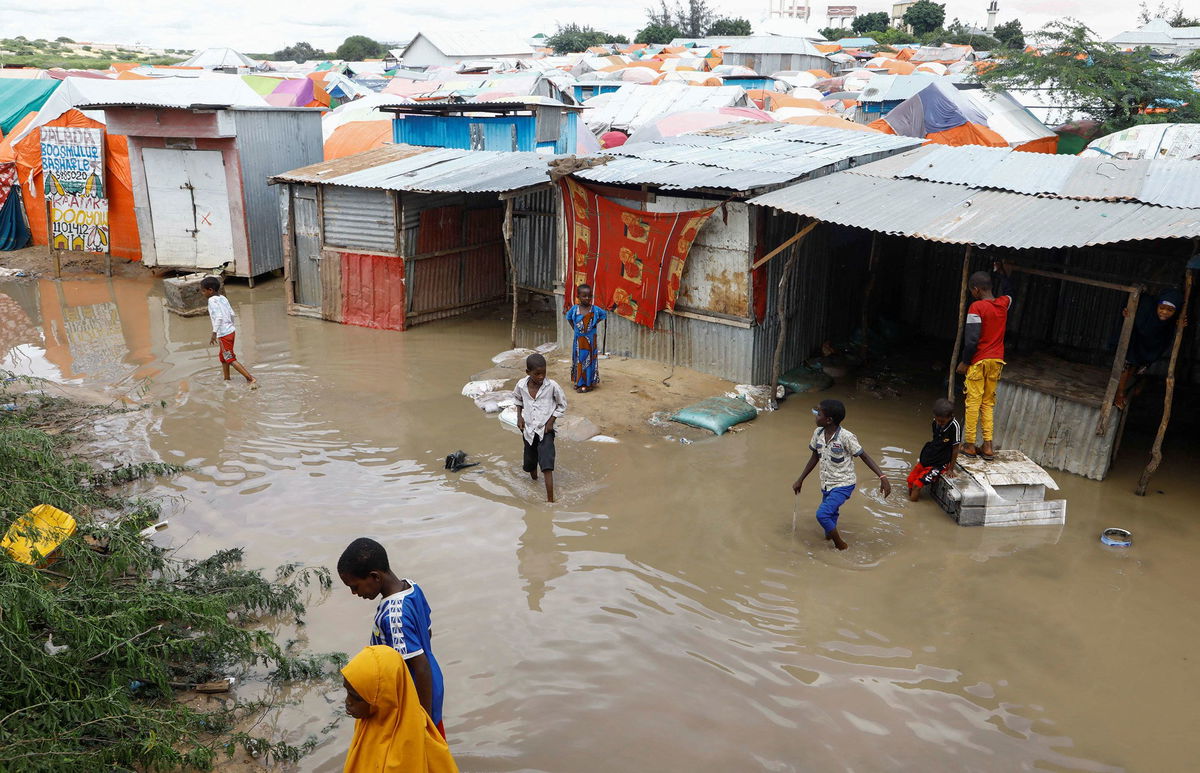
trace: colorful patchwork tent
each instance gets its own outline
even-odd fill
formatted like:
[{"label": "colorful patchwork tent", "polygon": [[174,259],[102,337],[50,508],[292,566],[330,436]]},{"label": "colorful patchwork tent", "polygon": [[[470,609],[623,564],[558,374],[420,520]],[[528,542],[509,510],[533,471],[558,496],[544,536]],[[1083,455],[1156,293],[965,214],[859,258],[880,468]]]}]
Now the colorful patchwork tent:
[{"label": "colorful patchwork tent", "polygon": [[924,138],[936,143],[951,145],[981,145],[995,147],[1010,147],[1022,151],[1054,153],[1058,138],[1008,95],[976,89],[960,90],[950,83],[942,80],[935,80],[881,118],[868,125],[887,133]]}]

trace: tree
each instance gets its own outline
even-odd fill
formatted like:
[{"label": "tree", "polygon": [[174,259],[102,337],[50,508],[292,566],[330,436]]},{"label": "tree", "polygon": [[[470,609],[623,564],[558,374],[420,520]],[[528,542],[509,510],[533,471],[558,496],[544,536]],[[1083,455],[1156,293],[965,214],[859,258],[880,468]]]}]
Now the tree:
[{"label": "tree", "polygon": [[717,19],[710,25],[705,34],[708,36],[748,36],[752,34],[752,26],[750,22],[743,18],[731,18],[723,17]]},{"label": "tree", "polygon": [[383,56],[386,52],[383,46],[376,41],[368,37],[360,35],[354,35],[345,39],[335,52],[335,58],[347,61],[359,61]]},{"label": "tree", "polygon": [[61,36],[56,38],[56,42],[60,43],[64,43],[73,44],[76,42],[71,39],[65,36]]},{"label": "tree", "polygon": [[293,61],[300,63],[311,60],[329,58],[326,53],[315,48],[306,42],[299,42],[294,45],[274,52],[269,58],[278,61]]},{"label": "tree", "polygon": [[913,30],[915,34],[920,35],[932,32],[942,27],[945,20],[945,9],[944,4],[938,4],[928,0],[919,0],[905,11],[902,22]]},{"label": "tree", "polygon": [[654,28],[672,28],[678,31],[677,37],[702,37],[715,22],[715,13],[705,0],[682,0],[678,0],[673,8],[667,5],[666,0],[659,0],[658,8],[651,6],[646,9],[648,24],[643,30]]},{"label": "tree", "polygon": [[[979,80],[991,89],[1045,89],[1052,103],[1083,113],[1104,123],[1104,132],[1113,132],[1135,124],[1169,120],[1175,122],[1198,122],[1200,111],[1189,75],[1175,66],[1156,60],[1149,48],[1141,47],[1131,52],[1122,52],[1115,46],[1095,39],[1095,33],[1077,20],[1063,19],[1051,22],[1035,35],[1038,51],[1012,51],[978,74]],[[1172,113],[1146,115],[1145,109],[1156,104],[1173,106]]]},{"label": "tree", "polygon": [[845,29],[836,27],[828,27],[818,30],[821,35],[828,40],[837,40],[847,36],[845,34]]},{"label": "tree", "polygon": [[620,35],[614,35],[586,26],[571,23],[566,25],[560,24],[555,34],[545,39],[545,45],[552,48],[556,54],[576,53],[585,51],[589,47],[607,44],[622,43],[627,43],[628,39]]},{"label": "tree", "polygon": [[865,35],[870,32],[880,32],[887,29],[890,25],[890,18],[887,12],[880,11],[860,15],[855,17],[851,24],[851,30],[861,36]]},{"label": "tree", "polygon": [[996,26],[993,32],[994,36],[1004,49],[1014,49],[1019,50],[1025,48],[1025,38],[1021,23],[1017,18]]},{"label": "tree", "polygon": [[871,35],[880,45],[891,45],[915,43],[917,39],[915,36],[903,29],[895,28],[889,28]]},{"label": "tree", "polygon": [[635,43],[644,44],[668,44],[675,38],[683,37],[682,32],[672,24],[668,25],[657,24],[652,22],[638,32],[635,38]]},{"label": "tree", "polygon": [[1184,69],[1190,71],[1200,70],[1200,49],[1192,51],[1179,62],[1180,66]]},{"label": "tree", "polygon": [[1183,27],[1200,26],[1200,19],[1188,17],[1184,14],[1181,2],[1177,2],[1173,7],[1164,2],[1160,2],[1157,7],[1151,8],[1146,1],[1142,0],[1138,16],[1140,23],[1145,24],[1155,19],[1165,19],[1171,27]]}]

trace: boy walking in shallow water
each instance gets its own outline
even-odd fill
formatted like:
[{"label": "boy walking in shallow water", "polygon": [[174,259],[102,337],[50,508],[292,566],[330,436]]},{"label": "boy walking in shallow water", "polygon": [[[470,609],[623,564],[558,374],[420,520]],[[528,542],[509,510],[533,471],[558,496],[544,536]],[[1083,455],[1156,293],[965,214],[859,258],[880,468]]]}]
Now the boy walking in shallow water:
[{"label": "boy walking in shallow water", "polygon": [[233,349],[236,332],[232,307],[225,296],[220,294],[221,282],[217,277],[207,276],[201,282],[201,292],[207,298],[208,310],[213,330],[209,344],[219,344],[219,356],[224,380],[230,380],[230,370],[231,366],[243,376],[253,389],[257,387],[257,381],[237,359]]},{"label": "boy walking in shallow water", "polygon": [[793,485],[794,494],[799,495],[804,480],[819,463],[822,500],[816,511],[816,519],[825,532],[825,538],[832,541],[838,550],[846,550],[848,545],[837,530],[840,506],[846,502],[856,487],[855,458],[860,458],[879,477],[881,490],[885,498],[891,494],[890,482],[880,468],[866,453],[854,434],[841,426],[845,416],[845,405],[839,400],[823,400],[813,411],[817,427],[810,441],[811,456],[803,472]]},{"label": "boy walking in shallow water", "polygon": [[519,381],[513,393],[517,409],[517,429],[522,432],[524,441],[523,468],[536,481],[539,466],[544,476],[548,502],[554,502],[553,472],[555,465],[554,427],[556,419],[565,413],[567,406],[565,394],[558,383],[546,377],[547,364],[543,355],[535,353],[526,358],[527,376]]}]

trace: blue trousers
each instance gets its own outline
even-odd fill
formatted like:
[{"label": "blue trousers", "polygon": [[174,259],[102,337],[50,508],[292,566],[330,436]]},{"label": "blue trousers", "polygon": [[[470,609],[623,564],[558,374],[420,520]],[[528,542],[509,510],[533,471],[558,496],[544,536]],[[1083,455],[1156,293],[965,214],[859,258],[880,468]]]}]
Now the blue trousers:
[{"label": "blue trousers", "polygon": [[816,519],[824,530],[828,532],[837,528],[840,507],[847,501],[855,489],[855,484],[822,490],[822,501],[816,511]]}]

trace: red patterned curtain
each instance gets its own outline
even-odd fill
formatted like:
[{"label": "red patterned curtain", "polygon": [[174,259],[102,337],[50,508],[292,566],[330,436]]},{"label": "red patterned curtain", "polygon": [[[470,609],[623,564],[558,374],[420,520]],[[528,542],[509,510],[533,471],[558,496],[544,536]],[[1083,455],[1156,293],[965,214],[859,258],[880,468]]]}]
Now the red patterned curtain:
[{"label": "red patterned curtain", "polygon": [[581,284],[591,284],[596,304],[634,322],[653,328],[657,312],[662,309],[674,310],[682,274],[689,251],[701,227],[716,208],[672,213],[647,212],[623,206],[598,194],[569,177],[560,182],[567,222],[570,267],[566,283],[566,307],[573,305],[575,288]]}]

